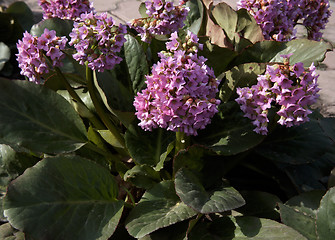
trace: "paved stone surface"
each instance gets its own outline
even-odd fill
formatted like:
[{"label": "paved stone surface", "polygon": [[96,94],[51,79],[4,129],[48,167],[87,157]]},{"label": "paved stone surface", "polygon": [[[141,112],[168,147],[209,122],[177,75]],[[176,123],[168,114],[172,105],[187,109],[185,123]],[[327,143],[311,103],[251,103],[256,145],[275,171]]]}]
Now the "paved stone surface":
[{"label": "paved stone surface", "polygon": [[[318,70],[319,78],[319,82],[321,90],[320,93],[320,97],[321,101],[317,105],[322,107],[322,112],[327,115],[335,116],[335,52],[333,51],[327,53],[325,61],[323,62],[325,70]],[[138,8],[141,2],[145,2],[143,0],[91,0],[97,12],[104,12],[106,11],[113,16],[116,21],[124,23],[129,21],[135,18],[139,18]],[[326,30],[324,32],[324,38],[331,42],[335,45],[335,0],[331,0],[331,9],[333,13],[327,26]],[[39,5],[37,0],[24,0],[35,13],[38,19],[41,15],[41,9]],[[16,0],[0,0],[0,5],[8,5]],[[225,2],[234,8],[236,8],[236,0],[226,0]],[[214,4],[221,2],[220,0],[214,0]],[[178,3],[178,0],[174,1]]]}]

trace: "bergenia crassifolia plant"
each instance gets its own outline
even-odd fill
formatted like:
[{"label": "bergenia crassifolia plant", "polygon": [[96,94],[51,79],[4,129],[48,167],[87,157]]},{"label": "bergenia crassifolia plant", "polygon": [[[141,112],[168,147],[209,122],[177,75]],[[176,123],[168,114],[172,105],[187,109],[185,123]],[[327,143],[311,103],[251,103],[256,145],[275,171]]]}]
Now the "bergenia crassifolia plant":
[{"label": "bergenia crassifolia plant", "polygon": [[[316,105],[320,94],[318,66],[332,48],[331,44],[323,40],[320,30],[324,28],[331,11],[328,1],[270,1],[240,1],[236,11],[224,2],[215,4],[211,1],[193,0],[185,1],[147,0],[140,5],[141,18],[120,24],[107,13],[97,13],[89,1],[58,1],[38,1],[44,11],[44,19],[25,32],[17,44],[17,59],[23,80],[0,79],[0,150],[1,170],[0,174],[3,208],[1,234],[26,237],[30,239],[80,240],[129,239],[235,239],[239,238],[286,239],[332,239],[335,231],[333,221],[326,213],[333,212],[335,192],[331,171],[335,165],[334,130],[335,122],[332,117],[323,117]],[[308,28],[308,35],[298,39],[294,29],[298,23]],[[308,225],[297,224],[299,218]]]}]

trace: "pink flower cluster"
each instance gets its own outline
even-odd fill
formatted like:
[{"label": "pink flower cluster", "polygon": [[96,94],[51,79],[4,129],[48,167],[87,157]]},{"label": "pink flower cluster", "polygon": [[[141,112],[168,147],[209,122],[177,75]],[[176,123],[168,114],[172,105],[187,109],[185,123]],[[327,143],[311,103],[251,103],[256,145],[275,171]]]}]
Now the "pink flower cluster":
[{"label": "pink flower cluster", "polygon": [[70,34],[71,40],[69,44],[74,46],[76,50],[76,54],[73,54],[73,58],[81,64],[84,65],[87,60],[89,68],[102,72],[106,69],[111,69],[122,61],[121,57],[117,56],[117,53],[120,52],[123,45],[126,40],[123,35],[127,33],[126,26],[122,25],[116,26],[112,17],[108,17],[106,12],[99,15],[91,12],[82,14],[80,21],[74,23],[74,27]]},{"label": "pink flower cluster", "polygon": [[296,31],[295,26],[302,21],[302,23],[307,29],[309,39],[316,40],[320,40],[322,36],[320,30],[324,29],[327,22],[331,14],[329,3],[329,0],[241,0],[237,3],[238,8],[244,8],[248,10],[251,15],[253,15],[256,21],[262,28],[264,37],[269,40],[272,39],[279,41],[287,41],[293,39],[296,35]]},{"label": "pink flower cluster", "polygon": [[[39,37],[35,37],[27,32],[24,33],[22,40],[19,40],[17,44],[18,54],[16,54],[18,63],[19,63],[19,68],[21,68],[21,74],[25,76],[31,81],[36,83],[40,83],[41,75],[49,72],[49,68],[48,64],[58,67],[63,65],[61,60],[66,56],[62,51],[65,47],[67,42],[67,37],[57,37],[54,30],[49,31],[48,29],[45,29],[43,34]],[[51,62],[47,63],[45,56],[49,57]]]},{"label": "pink flower cluster", "polygon": [[190,10],[182,5],[186,2],[181,0],[179,6],[174,6],[172,1],[158,0],[146,0],[145,5],[147,10],[146,12],[148,16],[147,18],[134,19],[130,24],[130,27],[135,29],[141,36],[142,41],[150,42],[154,35],[168,35],[176,31],[184,26],[184,21]]},{"label": "pink flower cluster", "polygon": [[93,9],[93,4],[88,1],[90,0],[49,0],[51,1],[43,0],[39,0],[39,5],[42,7],[43,11],[43,19],[56,18],[74,20],[75,20],[80,17],[81,13],[93,12],[94,8]]},{"label": "pink flower cluster", "polygon": [[[177,33],[172,33],[171,42],[167,43],[167,48],[171,52],[160,52],[160,62],[153,65],[152,74],[146,77],[147,88],[138,93],[134,101],[134,105],[136,109],[136,116],[140,121],[139,125],[145,130],[151,131],[154,128],[161,127],[175,132],[180,131],[188,135],[197,135],[197,129],[203,129],[211,122],[211,118],[218,112],[217,107],[221,101],[215,99],[218,88],[219,81],[216,80],[213,70],[205,64],[206,58],[197,55],[194,42],[198,38],[189,32],[189,46],[181,44],[181,40],[178,37]],[[192,48],[196,51],[191,53]]]},{"label": "pink flower cluster", "polygon": [[309,106],[315,103],[319,95],[317,94],[320,89],[318,87],[317,80],[318,76],[315,71],[315,67],[313,64],[306,70],[305,70],[302,62],[297,63],[292,66],[289,66],[289,55],[284,55],[285,60],[283,65],[267,66],[266,74],[258,76],[258,83],[251,87],[237,88],[237,93],[239,96],[235,101],[240,104],[241,109],[245,114],[244,116],[252,120],[255,127],[254,131],[265,136],[268,132],[267,127],[269,121],[268,117],[268,109],[272,108],[272,103],[281,109],[276,113],[281,117],[278,121],[279,124],[288,127],[301,124],[309,120],[308,116],[311,112]]},{"label": "pink flower cluster", "polygon": [[332,12],[329,8],[330,8],[329,1],[327,0],[306,0],[304,1],[303,14],[303,25],[307,27],[308,33],[308,38],[311,39],[316,40],[320,40],[322,36],[322,34],[321,30],[324,29]]}]

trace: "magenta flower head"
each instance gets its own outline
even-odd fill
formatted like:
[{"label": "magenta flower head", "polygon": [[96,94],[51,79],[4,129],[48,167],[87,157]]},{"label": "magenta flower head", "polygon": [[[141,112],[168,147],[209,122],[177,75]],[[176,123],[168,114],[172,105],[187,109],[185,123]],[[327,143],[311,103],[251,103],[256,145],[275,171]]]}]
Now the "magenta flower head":
[{"label": "magenta flower head", "polygon": [[257,0],[253,1],[247,0],[241,0],[237,3],[238,9],[243,8],[247,9],[249,13],[253,16],[262,29],[264,38],[268,40],[273,39],[279,41],[286,41],[290,40],[295,37],[294,26],[294,21],[288,14],[288,5],[286,0]]},{"label": "magenta flower head", "polygon": [[[169,46],[170,52],[161,52],[159,56],[161,58],[159,62],[153,66],[151,75],[146,76],[147,88],[138,93],[134,101],[137,117],[140,121],[139,125],[145,130],[151,130],[158,127],[177,132],[183,132],[187,135],[197,135],[197,130],[202,129],[211,122],[211,118],[218,112],[217,107],[220,101],[215,98],[218,91],[218,86],[219,82],[215,77],[213,70],[208,67],[205,63],[206,59],[194,52],[187,52],[179,48],[170,50]],[[181,40],[176,38],[177,34],[173,34],[172,41],[175,40],[181,44]],[[196,39],[196,37],[189,32],[188,39]]]},{"label": "magenta flower head", "polygon": [[264,75],[259,75],[257,79],[258,83],[250,88],[248,87],[236,89],[239,96],[235,101],[240,104],[241,109],[245,114],[244,116],[252,120],[254,125],[256,126],[255,131],[260,134],[266,135],[268,133],[267,126],[269,121],[267,117],[268,111],[274,105],[279,106],[280,110],[276,112],[280,118],[278,121],[279,124],[288,127],[301,124],[305,122],[309,121],[308,115],[312,112],[309,107],[316,102],[319,95],[317,94],[319,90],[317,82],[318,76],[315,71],[315,67],[313,64],[307,69],[305,69],[303,63],[299,62],[290,67],[289,62],[289,55],[283,55],[284,59],[284,64],[282,65],[267,66],[267,69]]},{"label": "magenta flower head", "polygon": [[80,21],[74,23],[74,27],[70,34],[71,40],[69,44],[75,46],[76,52],[72,57],[82,65],[84,65],[87,60],[89,68],[102,72],[106,69],[113,69],[115,65],[120,63],[123,59],[116,54],[120,52],[123,45],[126,40],[124,36],[127,33],[126,26],[122,25],[116,26],[112,17],[108,17],[106,12],[100,15],[89,12],[81,15]]},{"label": "magenta flower head", "polygon": [[321,30],[326,28],[325,27],[332,12],[330,9],[329,1],[327,0],[310,0],[308,1],[304,1],[303,11],[302,16],[303,20],[303,24],[307,29],[308,34],[308,38],[314,40],[318,41],[322,38],[322,34]]},{"label": "magenta flower head", "polygon": [[[57,37],[54,30],[49,31],[48,29],[45,29],[43,34],[39,37],[34,37],[26,31],[23,35],[23,39],[19,40],[17,44],[18,54],[16,54],[18,63],[21,70],[21,74],[27,77],[31,81],[36,83],[40,83],[41,75],[45,74],[49,72],[49,65],[59,67],[63,64],[61,60],[66,56],[62,51],[65,47],[67,42],[67,37]],[[45,56],[49,58],[50,62],[47,62]]]},{"label": "magenta flower head", "polygon": [[303,25],[307,28],[308,38],[314,40],[320,40],[322,35],[320,30],[324,29],[327,22],[331,14],[329,3],[329,0],[241,0],[237,3],[238,8],[246,8],[250,14],[253,15],[256,21],[260,26],[262,28],[264,37],[269,40],[272,39],[279,41],[288,41],[295,38],[296,32],[295,26],[301,21]]},{"label": "magenta flower head", "polygon": [[43,0],[39,0],[39,5],[42,7],[43,11],[43,19],[56,18],[74,20],[75,20],[80,17],[81,14],[84,13],[92,12],[94,11],[93,4],[91,3],[87,0],[49,0],[51,1]]},{"label": "magenta flower head", "polygon": [[185,1],[181,1],[178,6],[174,6],[172,1],[158,0],[146,0],[145,5],[147,10],[146,12],[149,17],[139,19],[135,19],[129,24],[131,28],[133,28],[141,35],[142,41],[146,42],[150,42],[152,38],[156,35],[168,35],[176,31],[184,26],[184,21],[188,15],[189,9],[184,6]]}]

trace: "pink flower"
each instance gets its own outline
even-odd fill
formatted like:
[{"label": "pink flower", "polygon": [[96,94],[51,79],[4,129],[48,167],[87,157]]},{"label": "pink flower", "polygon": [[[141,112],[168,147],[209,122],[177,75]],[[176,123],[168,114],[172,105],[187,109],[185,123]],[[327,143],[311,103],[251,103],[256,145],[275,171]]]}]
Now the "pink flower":
[{"label": "pink flower", "polygon": [[46,61],[45,56],[49,57],[53,66],[62,66],[62,60],[66,55],[61,51],[65,48],[67,40],[65,37],[57,37],[54,30],[49,31],[48,29],[45,29],[43,34],[39,37],[34,37],[26,31],[23,35],[23,39],[18,41],[17,46],[18,52],[17,56],[17,60],[21,69],[21,74],[27,77],[31,81],[36,83],[40,83],[41,76],[49,72],[49,68]]},{"label": "pink flower", "polygon": [[[254,131],[261,134],[266,135],[267,131],[268,117],[267,119],[268,110],[272,107],[273,102],[281,108],[277,113],[280,117],[278,121],[279,124],[288,127],[301,124],[309,120],[308,116],[311,112],[309,106],[315,103],[319,95],[317,94],[319,90],[317,83],[318,74],[316,74],[314,64],[311,65],[308,70],[304,70],[303,63],[297,63],[292,66],[289,66],[289,59],[287,58],[284,65],[267,66],[266,74],[258,76],[258,83],[250,88],[249,87],[241,88],[237,88],[237,93],[239,96],[236,100],[237,103],[241,105],[241,110],[246,114],[243,116],[250,118],[256,127]],[[286,55],[283,57],[290,57]]]},{"label": "pink flower", "polygon": [[[164,54],[163,51],[160,55],[161,60],[153,66],[151,75],[146,76],[146,80],[147,88],[138,93],[134,101],[134,105],[137,112],[135,114],[140,121],[139,125],[145,130],[151,130],[158,127],[165,128],[171,131],[180,131],[184,132],[188,135],[197,135],[197,130],[202,129],[211,122],[211,118],[218,112],[217,107],[221,102],[215,99],[219,83],[216,79],[213,72],[205,63],[206,59],[202,57],[198,57],[196,53],[188,53],[184,50],[173,50],[174,51]],[[172,41],[180,41],[174,34]]]}]

